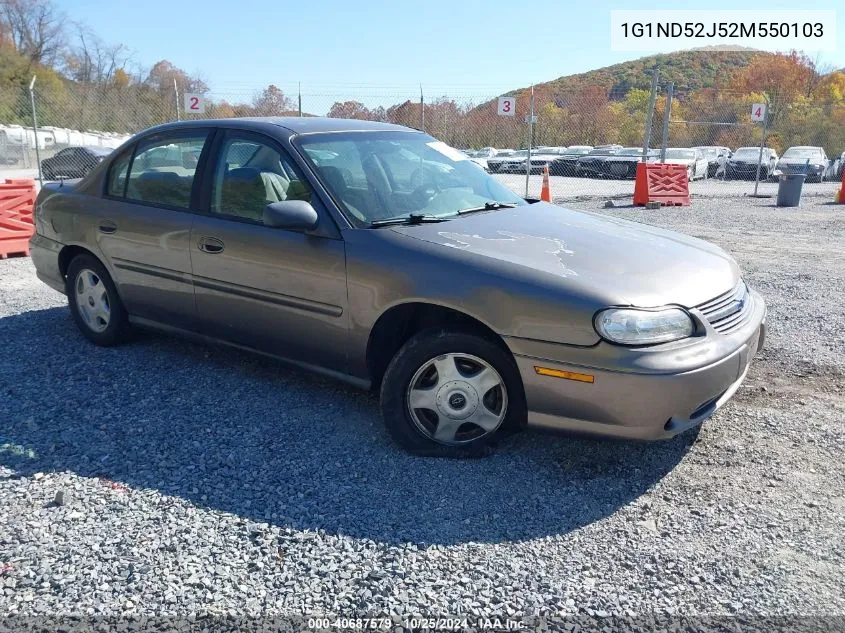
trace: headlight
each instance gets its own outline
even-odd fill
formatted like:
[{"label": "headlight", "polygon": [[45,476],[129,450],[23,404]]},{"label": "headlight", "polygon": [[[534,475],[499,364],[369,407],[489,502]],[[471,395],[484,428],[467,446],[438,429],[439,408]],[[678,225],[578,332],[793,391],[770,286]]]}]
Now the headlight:
[{"label": "headlight", "polygon": [[670,308],[658,310],[643,310],[631,308],[611,308],[598,313],[594,320],[595,329],[601,337],[611,342],[626,345],[644,345],[668,342],[692,336],[695,328],[690,316],[683,310],[676,308]]}]

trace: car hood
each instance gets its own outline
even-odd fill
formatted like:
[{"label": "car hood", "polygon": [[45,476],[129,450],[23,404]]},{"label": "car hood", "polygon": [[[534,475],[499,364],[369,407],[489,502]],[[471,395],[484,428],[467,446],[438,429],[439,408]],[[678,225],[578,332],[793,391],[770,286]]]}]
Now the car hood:
[{"label": "car hood", "polygon": [[732,258],[718,247],[702,240],[677,233],[621,219],[579,212],[542,202],[527,206],[472,214],[441,223],[393,227],[394,231],[411,238],[428,242],[517,266],[538,280],[549,275],[559,278],[609,304],[649,307],[675,303],[692,308],[732,289],[739,282],[740,272]]}]

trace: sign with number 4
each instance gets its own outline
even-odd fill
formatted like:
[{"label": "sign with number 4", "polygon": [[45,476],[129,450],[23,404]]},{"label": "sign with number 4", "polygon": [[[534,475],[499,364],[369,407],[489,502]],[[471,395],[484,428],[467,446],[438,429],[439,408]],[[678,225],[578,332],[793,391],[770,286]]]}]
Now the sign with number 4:
[{"label": "sign with number 4", "polygon": [[184,109],[186,113],[197,114],[204,114],[205,102],[203,96],[200,94],[185,93],[184,96]]},{"label": "sign with number 4", "polygon": [[514,97],[499,97],[498,102],[498,107],[497,114],[501,116],[515,116],[516,102]]},{"label": "sign with number 4", "polygon": [[751,120],[754,122],[762,122],[765,120],[767,107],[765,103],[756,103],[752,105]]}]

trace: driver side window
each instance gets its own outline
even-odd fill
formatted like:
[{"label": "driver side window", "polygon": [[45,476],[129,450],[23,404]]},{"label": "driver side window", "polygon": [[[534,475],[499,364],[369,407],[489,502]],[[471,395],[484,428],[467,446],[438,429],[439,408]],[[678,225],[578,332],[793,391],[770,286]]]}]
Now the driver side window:
[{"label": "driver side window", "polygon": [[311,187],[288,157],[270,145],[251,135],[230,132],[222,145],[215,170],[210,211],[214,214],[262,222],[264,208],[269,204],[286,200],[300,200],[311,202]]}]

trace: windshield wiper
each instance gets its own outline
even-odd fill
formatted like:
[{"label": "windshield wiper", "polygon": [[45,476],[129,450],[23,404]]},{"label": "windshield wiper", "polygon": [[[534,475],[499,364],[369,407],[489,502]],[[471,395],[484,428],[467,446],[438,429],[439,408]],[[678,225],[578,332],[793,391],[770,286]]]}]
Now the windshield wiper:
[{"label": "windshield wiper", "polygon": [[513,208],[517,206],[515,203],[492,202],[486,202],[483,206],[468,208],[457,211],[458,215],[476,212],[494,210],[506,208]]},{"label": "windshield wiper", "polygon": [[449,219],[430,215],[412,213],[407,216],[402,216],[372,221],[369,226],[372,228],[394,225],[414,225],[426,223],[436,223],[446,221]]}]

